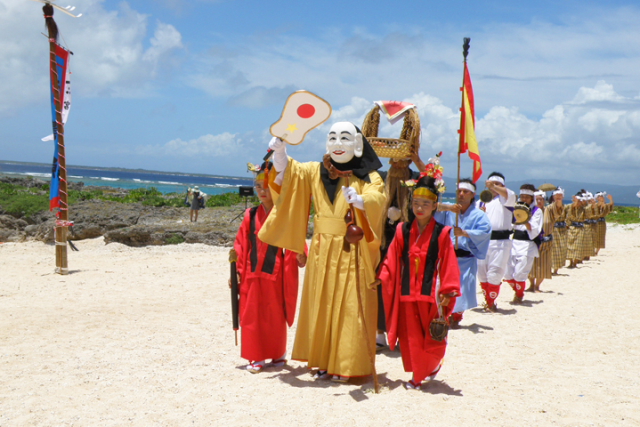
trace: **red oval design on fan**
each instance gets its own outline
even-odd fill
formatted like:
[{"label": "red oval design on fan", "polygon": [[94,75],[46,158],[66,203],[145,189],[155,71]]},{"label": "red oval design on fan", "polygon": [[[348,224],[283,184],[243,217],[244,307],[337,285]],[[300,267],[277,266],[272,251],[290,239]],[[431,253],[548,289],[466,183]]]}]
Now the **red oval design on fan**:
[{"label": "red oval design on fan", "polygon": [[297,112],[298,116],[304,119],[307,119],[311,117],[315,114],[315,108],[313,105],[309,104],[303,104],[298,107]]}]

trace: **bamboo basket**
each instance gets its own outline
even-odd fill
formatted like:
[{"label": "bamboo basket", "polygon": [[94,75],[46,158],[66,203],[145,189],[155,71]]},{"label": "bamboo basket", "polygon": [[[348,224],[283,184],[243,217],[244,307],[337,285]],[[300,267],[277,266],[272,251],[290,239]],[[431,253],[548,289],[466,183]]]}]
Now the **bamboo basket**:
[{"label": "bamboo basket", "polygon": [[415,108],[408,110],[405,116],[402,130],[399,138],[388,138],[378,137],[378,132],[380,117],[380,107],[376,104],[365,118],[362,128],[362,132],[369,142],[379,157],[401,159],[410,158],[413,152],[418,150],[420,145],[420,138],[421,130],[419,117]]}]

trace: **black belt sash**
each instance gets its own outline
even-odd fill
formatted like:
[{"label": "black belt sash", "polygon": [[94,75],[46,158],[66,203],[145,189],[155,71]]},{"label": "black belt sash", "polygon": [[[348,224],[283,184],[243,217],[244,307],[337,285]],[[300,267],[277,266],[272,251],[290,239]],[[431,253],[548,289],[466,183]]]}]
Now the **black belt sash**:
[{"label": "black belt sash", "polygon": [[537,246],[540,246],[543,237],[541,232],[535,239],[530,239],[528,232],[523,230],[515,230],[513,238],[514,240],[529,241],[535,242]]},{"label": "black belt sash", "polygon": [[566,222],[564,221],[557,221],[559,222],[555,222],[554,225],[555,228],[566,228],[567,226]]},{"label": "black belt sash", "polygon": [[597,221],[593,219],[588,219],[583,222],[586,224],[595,224]]},{"label": "black belt sash", "polygon": [[[258,255],[257,253],[258,249],[255,225],[255,216],[259,206],[250,209],[250,228],[249,237],[251,244],[250,258],[251,266],[251,271],[255,273],[258,261]],[[269,274],[273,274],[275,268],[276,258],[279,248],[271,245],[269,245],[267,250],[265,259],[262,268],[262,272]]]},{"label": "black belt sash", "polygon": [[584,227],[584,224],[581,222],[572,222],[571,225],[573,227],[580,227],[578,228]]},{"label": "black belt sash", "polygon": [[606,222],[606,221],[605,217],[601,217],[596,220],[598,222]]},{"label": "black belt sash", "polygon": [[471,252],[463,249],[455,249],[456,256],[459,258],[463,258],[472,257],[473,255]]},{"label": "black belt sash", "polygon": [[[431,295],[433,280],[439,249],[438,239],[444,227],[442,224],[436,222],[430,242],[425,264],[423,280],[421,292],[422,295]],[[404,266],[402,277],[402,282],[401,295],[410,295],[410,265],[409,260],[410,232],[413,221],[403,223],[402,229],[404,241],[404,245],[402,258]]]},{"label": "black belt sash", "polygon": [[491,233],[491,240],[504,240],[509,239],[510,235],[512,234],[512,230],[493,230]]}]

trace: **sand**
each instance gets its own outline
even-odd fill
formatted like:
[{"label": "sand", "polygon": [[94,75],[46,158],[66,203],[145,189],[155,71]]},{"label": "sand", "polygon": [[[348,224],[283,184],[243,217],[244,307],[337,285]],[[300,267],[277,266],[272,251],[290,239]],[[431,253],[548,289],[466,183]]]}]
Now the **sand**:
[{"label": "sand", "polygon": [[[374,395],[371,378],[344,385],[313,380],[303,364],[295,362],[254,375],[245,370],[231,327],[229,302],[227,248],[183,244],[175,246],[132,248],[117,244],[105,245],[101,238],[77,242],[80,252],[69,252],[69,276],[54,275],[54,246],[36,242],[0,244],[0,426],[163,426],[336,425],[591,426],[640,426],[640,312],[634,305],[640,298],[640,228],[612,226],[608,234],[607,248],[576,270],[561,270],[561,275],[542,284],[543,294],[526,294],[524,306],[511,305],[512,289],[504,286],[497,303],[502,313],[494,314],[477,309],[467,312],[461,330],[451,331],[445,364],[437,379],[421,391],[406,391],[401,384],[410,377],[403,370],[399,353],[387,351],[377,356],[377,368],[384,390]],[[290,351],[296,326],[288,339]]]}]

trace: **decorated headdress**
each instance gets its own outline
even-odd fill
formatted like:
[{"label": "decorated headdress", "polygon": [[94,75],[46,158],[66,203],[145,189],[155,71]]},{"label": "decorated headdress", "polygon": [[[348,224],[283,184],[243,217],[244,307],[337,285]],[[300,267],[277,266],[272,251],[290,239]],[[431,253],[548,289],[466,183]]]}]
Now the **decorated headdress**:
[{"label": "decorated headdress", "polygon": [[413,193],[413,197],[421,197],[436,201],[439,199],[439,194],[444,193],[446,189],[443,177],[443,168],[440,164],[440,158],[443,152],[441,152],[429,159],[424,171],[422,172],[417,180],[413,180],[405,181],[404,185],[414,188]]},{"label": "decorated headdress", "polygon": [[263,181],[263,187],[267,189],[269,182],[269,174],[273,166],[272,162],[268,161],[267,162],[263,162],[260,166],[249,163],[247,165],[248,171],[254,172],[254,181],[258,182]]}]

